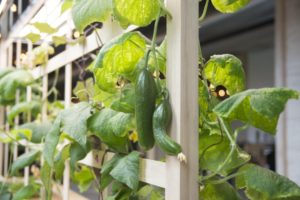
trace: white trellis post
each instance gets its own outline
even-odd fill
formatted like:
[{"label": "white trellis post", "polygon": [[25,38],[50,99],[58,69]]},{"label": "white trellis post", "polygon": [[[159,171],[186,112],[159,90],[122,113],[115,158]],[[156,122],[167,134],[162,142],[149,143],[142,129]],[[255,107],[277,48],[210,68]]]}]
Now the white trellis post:
[{"label": "white trellis post", "polygon": [[[69,108],[71,104],[72,90],[72,63],[70,63],[66,65],[65,70],[65,89],[64,93],[65,93],[64,99],[65,103],[65,108]],[[65,166],[63,180],[63,200],[69,200],[70,181],[70,161],[68,160],[65,161]]]},{"label": "white trellis post", "polygon": [[[24,170],[24,185],[28,185],[29,183],[29,179],[30,171],[29,167],[26,167]],[[29,86],[27,86],[26,91],[26,101],[29,102],[32,100],[32,88]],[[31,41],[28,41],[27,44],[27,56],[29,56],[32,52],[32,46],[33,46]],[[30,122],[31,122],[31,112],[28,112],[27,117],[27,121]],[[29,61],[29,69],[33,68],[32,67],[32,61]],[[27,146],[25,149],[25,153],[27,153],[29,152],[29,148]]]},{"label": "white trellis post", "polygon": [[170,91],[171,103],[173,111],[173,117],[170,131],[172,136],[182,145],[183,152],[187,157],[187,164],[179,163],[177,159],[173,157],[167,157],[166,168],[166,191],[165,189],[166,200],[194,200],[198,199],[198,137],[198,41],[198,0],[167,0],[167,8],[172,14],[172,20],[168,20],[167,25],[167,85]]}]

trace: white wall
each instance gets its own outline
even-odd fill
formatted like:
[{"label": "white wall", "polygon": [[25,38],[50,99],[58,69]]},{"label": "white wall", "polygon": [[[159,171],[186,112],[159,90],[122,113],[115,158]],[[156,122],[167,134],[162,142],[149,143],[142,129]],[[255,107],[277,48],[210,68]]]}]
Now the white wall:
[{"label": "white wall", "polygon": [[[244,61],[245,65],[247,87],[248,89],[253,88],[274,87],[274,51],[273,47],[263,49],[259,49],[248,52]],[[253,144],[257,143],[272,144],[274,143],[274,137],[267,134],[262,131],[255,128],[250,128],[238,139],[241,141],[246,141]]]},{"label": "white wall", "polygon": [[[276,86],[287,87],[300,91],[300,15],[300,0],[291,0],[285,1],[281,0],[277,0],[276,3],[276,53],[275,82]],[[287,106],[284,115],[281,116],[276,141],[276,161],[278,172],[288,177],[300,185],[300,100],[296,101],[290,101]]]}]

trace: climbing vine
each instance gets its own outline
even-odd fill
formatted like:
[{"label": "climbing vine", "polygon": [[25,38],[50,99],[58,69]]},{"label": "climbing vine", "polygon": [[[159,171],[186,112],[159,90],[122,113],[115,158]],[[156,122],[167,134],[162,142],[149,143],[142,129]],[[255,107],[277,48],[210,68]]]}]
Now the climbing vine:
[{"label": "climbing vine", "polygon": [[[31,148],[30,153],[25,153],[10,165],[10,176],[20,176],[24,167],[31,166],[31,174],[30,183],[26,186],[1,184],[0,199],[26,199],[39,195],[39,190],[43,188],[46,199],[52,199],[52,188],[62,181],[65,161],[69,160],[70,164],[72,181],[77,184],[82,193],[93,186],[102,197],[102,191],[110,186],[109,200],[132,199],[164,199],[164,190],[138,181],[140,159],[156,144],[165,154],[176,156],[179,162],[188,162],[183,149],[166,133],[172,117],[172,109],[169,103],[169,93],[165,83],[166,75],[166,41],[157,41],[158,24],[162,17],[172,21],[172,13],[168,12],[162,0],[65,0],[61,9],[62,13],[70,9],[77,32],[75,39],[56,35],[57,30],[46,23],[38,22],[30,24],[40,32],[30,33],[25,37],[34,43],[40,40],[42,33],[51,35],[53,46],[83,43],[88,32],[94,31],[97,36],[97,40],[102,46],[102,41],[97,32],[100,24],[111,19],[125,29],[132,25],[139,27],[153,26],[152,38],[148,38],[138,31],[127,31],[104,44],[87,70],[93,73],[93,78],[81,78],[73,91],[76,101],[70,108],[64,108],[63,103],[57,100],[58,92],[56,86],[59,72],[57,70],[50,93],[55,97],[49,102],[42,98],[40,81],[35,80],[30,71],[30,67],[38,65],[46,66],[49,56],[55,52],[51,45],[43,43],[21,60],[22,69],[6,68],[0,71],[0,103],[4,106],[12,105],[7,119],[12,127],[11,132],[2,127],[1,142]],[[245,90],[245,74],[241,61],[232,54],[212,55],[207,61],[203,58],[200,43],[199,65],[199,85],[198,89],[199,99],[199,185],[200,199],[216,199],[221,200],[242,199],[241,193],[249,199],[293,199],[300,198],[300,188],[290,180],[271,171],[250,163],[250,156],[237,145],[237,136],[244,130],[252,126],[272,135],[276,134],[276,128],[279,116],[289,99],[298,99],[300,92],[284,88],[266,88]],[[204,21],[209,3],[222,13],[236,12],[248,4],[250,0],[203,0],[203,11],[199,21]],[[90,151],[101,150],[106,155],[111,154],[109,161],[101,160],[102,167],[99,171],[78,164]],[[41,119],[41,108],[46,102],[48,107],[48,121]],[[32,87],[32,101],[26,101],[26,86]],[[17,116],[28,122],[14,127],[14,120]],[[241,121],[244,125],[234,129],[231,123],[236,120]],[[14,105],[17,90],[20,103]],[[27,113],[31,113],[29,121]]]}]

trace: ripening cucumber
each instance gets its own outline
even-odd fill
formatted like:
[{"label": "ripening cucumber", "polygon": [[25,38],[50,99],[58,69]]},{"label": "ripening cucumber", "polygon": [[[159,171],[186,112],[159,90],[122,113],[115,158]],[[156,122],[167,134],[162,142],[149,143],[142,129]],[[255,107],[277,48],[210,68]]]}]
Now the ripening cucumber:
[{"label": "ripening cucumber", "polygon": [[[157,144],[166,154],[176,156],[184,156],[183,154],[179,155],[182,151],[182,150],[181,146],[170,137],[167,134],[167,129],[171,121],[172,116],[171,105],[170,105],[168,97],[165,97],[155,110],[154,114],[153,115],[153,125],[154,137]],[[185,158],[182,159],[185,160]]]},{"label": "ripening cucumber", "polygon": [[153,77],[150,71],[145,68],[144,67],[138,75],[135,87],[136,98],[135,105],[135,114],[137,129],[139,146],[144,150],[150,150],[154,145],[154,139],[152,125],[152,119],[153,113],[155,109],[156,93],[157,95],[156,89],[156,85]]}]

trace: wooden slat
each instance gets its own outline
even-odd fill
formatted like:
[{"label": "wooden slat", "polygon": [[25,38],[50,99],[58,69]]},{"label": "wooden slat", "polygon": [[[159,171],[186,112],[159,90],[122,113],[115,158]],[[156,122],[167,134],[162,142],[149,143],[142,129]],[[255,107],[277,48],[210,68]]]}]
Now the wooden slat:
[{"label": "wooden slat", "polygon": [[[94,32],[93,34],[86,38],[86,42],[82,45],[78,44],[73,46],[71,46],[63,52],[55,56],[51,59],[49,60],[47,70],[46,68],[46,73],[50,73],[72,62],[86,54],[87,54],[99,48],[98,44],[99,43],[95,42],[96,38],[96,34]],[[113,38],[122,33],[130,31],[136,28],[136,27],[131,26],[126,30],[125,31],[121,29],[118,25],[114,23],[109,20],[105,23],[104,24],[102,29],[97,32],[100,36],[103,43],[105,43],[109,41]],[[33,75],[35,79],[41,78],[43,67],[36,67],[32,72]]]},{"label": "wooden slat", "polygon": [[[164,188],[166,187],[166,179],[165,181],[166,173],[166,164],[163,162],[147,159],[140,159],[140,181],[153,185],[158,186]],[[91,151],[85,158],[78,162],[84,165],[97,168],[101,168],[101,161],[103,158],[104,152],[102,151]],[[114,154],[112,153],[107,153],[105,156],[104,160],[106,161],[111,159],[112,158]]]},{"label": "wooden slat", "polygon": [[[65,70],[65,88],[64,92],[65,96],[64,98],[65,106],[66,109],[70,107],[71,106],[72,88],[72,63],[71,65],[70,63],[66,65]],[[70,181],[70,161],[66,159],[65,164],[63,180],[63,200],[67,200],[69,199]],[[70,46],[67,46],[67,50],[69,47]]]},{"label": "wooden slat", "polygon": [[9,34],[8,38],[5,43],[5,47],[9,47],[13,41],[15,37],[17,37],[20,32],[24,26],[28,24],[30,21],[43,5],[45,1],[46,0],[35,0],[34,3],[35,4],[30,4],[24,12],[20,17],[16,23],[12,28]]},{"label": "wooden slat", "polygon": [[172,137],[176,139],[181,144],[183,151],[187,158],[187,164],[181,163],[174,157],[167,157],[166,162],[166,186],[165,195],[166,200],[193,200],[198,199],[198,185],[197,181],[198,173],[198,41],[198,0],[167,0],[167,8],[172,14],[172,20],[167,20],[167,42],[168,46],[167,51],[167,86],[170,92],[170,99],[173,111],[173,115],[170,132]]}]

